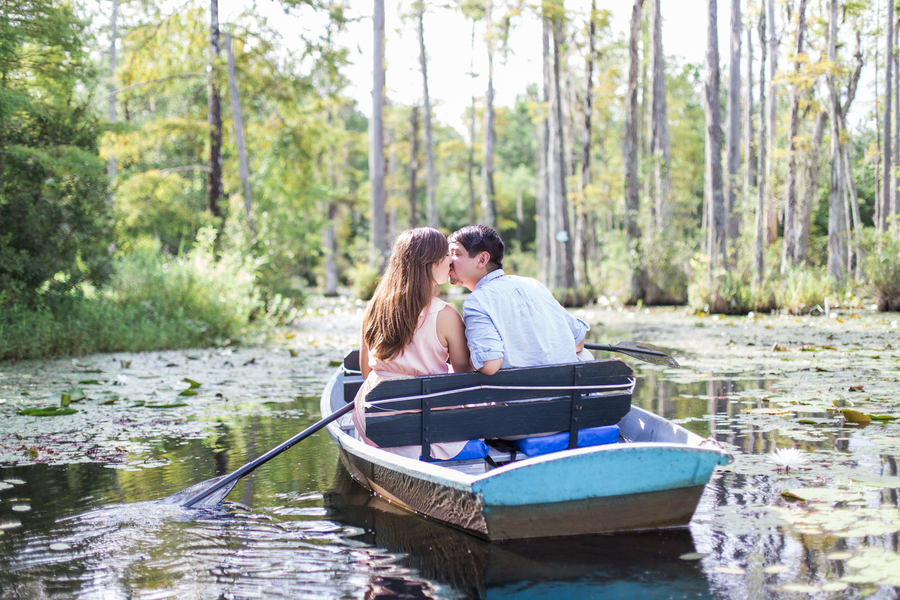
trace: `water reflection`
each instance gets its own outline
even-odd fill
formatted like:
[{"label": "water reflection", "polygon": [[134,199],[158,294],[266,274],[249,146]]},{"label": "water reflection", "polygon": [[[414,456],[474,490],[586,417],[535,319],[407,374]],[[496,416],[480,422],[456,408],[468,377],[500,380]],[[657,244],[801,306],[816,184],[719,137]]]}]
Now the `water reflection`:
[{"label": "water reflection", "polygon": [[[457,596],[467,598],[640,598],[711,597],[710,590],[699,563],[682,560],[679,556],[694,552],[693,540],[689,530],[489,543],[440,524],[411,515],[376,498],[356,483],[341,468],[336,477],[333,490],[324,497],[331,518],[360,530],[350,538],[399,556],[397,563],[445,586]],[[370,582],[370,589],[383,588],[381,580]],[[433,597],[424,593],[410,597]]]},{"label": "water reflection", "polygon": [[[851,500],[805,504],[786,502],[781,491],[811,486],[834,487],[861,475],[898,477],[898,425],[852,426],[823,411],[822,404],[795,405],[789,415],[758,417],[743,411],[769,408],[767,398],[783,392],[784,381],[758,370],[700,374],[635,364],[639,376],[633,402],[730,447],[738,460],[712,478],[689,531],[489,544],[446,527],[403,512],[374,498],[350,480],[339,463],[337,448],[324,433],[313,436],[244,479],[229,496],[230,505],[215,513],[191,512],[151,503],[193,484],[235,469],[317,420],[317,398],[310,396],[233,414],[221,411],[201,417],[219,422],[213,433],[195,437],[160,437],[142,446],[141,453],[64,466],[37,465],[0,469],[0,503],[0,598],[337,598],[479,598],[680,597],[757,598],[805,586],[828,598],[850,593],[875,598],[898,598],[896,585],[865,583],[864,568],[851,561],[865,558],[877,570],[896,564],[873,552],[897,553],[900,519],[897,486],[863,489]],[[814,455],[821,478],[802,471],[777,472],[765,453],[789,444]],[[684,561],[678,556],[696,551],[707,555],[700,561]],[[871,531],[852,533],[859,524],[873,526]],[[846,519],[846,528],[832,532],[838,519]]]}]

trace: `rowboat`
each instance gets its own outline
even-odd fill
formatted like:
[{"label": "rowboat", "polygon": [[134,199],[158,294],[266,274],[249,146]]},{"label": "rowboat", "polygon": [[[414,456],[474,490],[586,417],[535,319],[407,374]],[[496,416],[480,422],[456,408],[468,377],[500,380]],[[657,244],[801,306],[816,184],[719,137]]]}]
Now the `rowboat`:
[{"label": "rowboat", "polygon": [[[687,527],[716,466],[729,464],[733,458],[713,441],[705,439],[653,413],[630,404],[635,381],[632,370],[618,358],[565,365],[503,370],[491,376],[473,372],[387,380],[369,392],[365,434],[382,447],[371,446],[358,439],[350,415],[331,421],[325,430],[339,447],[341,460],[351,477],[386,502],[431,520],[436,520],[479,537],[492,541]],[[320,399],[323,419],[346,407],[362,383],[357,354],[352,351],[331,378]],[[471,440],[466,449],[477,446],[482,439],[493,440],[480,455],[465,452],[448,461],[432,460],[431,443]],[[382,448],[421,444],[423,460],[404,457]]]}]

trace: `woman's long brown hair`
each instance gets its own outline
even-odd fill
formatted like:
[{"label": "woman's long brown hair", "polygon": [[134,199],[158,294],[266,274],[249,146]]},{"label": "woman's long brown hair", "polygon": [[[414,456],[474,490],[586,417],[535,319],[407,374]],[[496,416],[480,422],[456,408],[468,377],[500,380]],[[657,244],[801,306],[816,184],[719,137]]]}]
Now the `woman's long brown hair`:
[{"label": "woman's long brown hair", "polygon": [[401,354],[407,345],[412,342],[421,312],[428,306],[435,293],[436,283],[433,277],[432,267],[446,257],[449,247],[445,236],[435,229],[423,227],[402,231],[395,240],[385,272],[364,315],[365,327],[363,338],[372,355],[383,361],[389,361]]}]

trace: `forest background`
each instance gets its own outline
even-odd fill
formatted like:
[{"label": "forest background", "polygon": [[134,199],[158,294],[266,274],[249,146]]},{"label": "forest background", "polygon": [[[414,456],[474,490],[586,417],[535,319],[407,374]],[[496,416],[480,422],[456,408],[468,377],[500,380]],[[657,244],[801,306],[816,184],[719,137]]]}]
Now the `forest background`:
[{"label": "forest background", "polygon": [[[720,53],[717,0],[706,0],[707,59],[699,65],[665,55],[659,0],[634,0],[627,31],[615,31],[610,10],[568,10],[563,1],[464,0],[446,5],[404,1],[393,7],[418,36],[422,97],[414,106],[385,95],[384,0],[372,2],[373,51],[372,112],[364,115],[348,92],[349,49],[340,41],[353,17],[345,4],[330,0],[281,0],[287,14],[314,14],[323,27],[306,29],[291,40],[253,7],[220,24],[217,2],[10,0],[0,7],[0,359],[229,344],[295,318],[311,294],[370,296],[394,234],[408,226],[431,225],[448,233],[472,221],[495,226],[507,242],[506,270],[542,279],[563,303],[689,304],[697,312],[810,311],[874,302],[879,310],[900,310],[900,117],[900,72],[897,49],[899,13],[891,0],[730,0],[730,45]],[[430,47],[424,14],[455,10],[471,22],[468,72],[485,92],[469,97],[462,132],[435,118],[429,92],[429,55],[450,50]],[[512,53],[510,31],[526,16],[542,23],[542,68],[509,106],[495,106],[494,67]],[[471,60],[477,51],[486,55],[487,70],[476,75]],[[869,107],[853,107],[862,85]],[[851,110],[864,115],[853,128],[847,118]]]}]

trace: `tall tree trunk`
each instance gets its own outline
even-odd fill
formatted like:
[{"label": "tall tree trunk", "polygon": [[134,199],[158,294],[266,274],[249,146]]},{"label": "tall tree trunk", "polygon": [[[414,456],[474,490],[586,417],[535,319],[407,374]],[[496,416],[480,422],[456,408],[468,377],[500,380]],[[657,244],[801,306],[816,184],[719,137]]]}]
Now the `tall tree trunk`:
[{"label": "tall tree trunk", "polygon": [[487,33],[486,37],[488,60],[488,85],[485,98],[484,121],[483,134],[484,142],[482,173],[483,186],[482,193],[483,224],[494,228],[495,221],[494,162],[495,134],[494,128],[493,85],[493,67],[494,49],[492,17],[492,0],[487,1],[485,18],[487,25]]},{"label": "tall tree trunk", "polygon": [[553,225],[550,218],[550,203],[552,184],[552,162],[550,158],[551,139],[549,110],[550,104],[550,92],[552,75],[550,47],[550,19],[545,15],[542,19],[542,47],[543,103],[544,108],[540,131],[541,135],[539,150],[539,186],[537,202],[537,235],[536,246],[538,257],[539,270],[542,281],[551,281],[551,260],[553,244],[552,237]]},{"label": "tall tree trunk", "polygon": [[767,158],[766,138],[767,134],[766,111],[766,79],[765,75],[766,63],[766,13],[763,5],[766,0],[761,0],[761,8],[758,25],[758,33],[761,52],[759,86],[759,131],[757,173],[757,196],[755,216],[754,245],[754,266],[752,283],[754,288],[759,289],[765,277],[765,267],[764,258],[766,241],[765,237],[766,191],[767,177],[766,168]]},{"label": "tall tree trunk", "polygon": [[388,250],[388,241],[386,235],[387,223],[385,208],[386,200],[385,179],[384,128],[383,118],[385,95],[384,43],[385,23],[384,0],[375,0],[373,18],[373,84],[372,99],[373,105],[370,132],[369,164],[371,191],[370,218],[370,236],[371,260],[379,270],[383,270]]},{"label": "tall tree trunk", "polygon": [[[874,112],[875,120],[876,150],[876,155],[874,158],[875,182],[876,191],[874,205],[874,221],[873,225],[877,230],[880,226],[881,220],[882,195],[881,188],[880,163],[882,159],[881,136],[881,122],[879,112],[877,108],[878,98],[878,59],[879,55],[878,50],[878,45],[876,42],[875,47],[875,69],[874,86],[875,108]],[[880,17],[881,5],[880,0],[877,3],[876,14]]]},{"label": "tall tree trunk", "polygon": [[[797,156],[796,139],[799,129],[799,104],[801,92],[798,83],[794,82],[791,93],[791,108],[788,141],[788,166],[785,184],[785,205],[783,247],[781,272],[785,273],[789,268],[797,263],[797,199],[796,195],[797,165]],[[800,55],[804,53],[805,19],[806,0],[800,0],[798,12],[798,20],[794,60],[795,74],[799,74],[801,67]]]},{"label": "tall tree trunk", "polygon": [[591,288],[589,269],[589,247],[586,239],[587,201],[587,189],[591,182],[591,172],[590,168],[592,100],[593,78],[593,59],[595,40],[595,24],[596,0],[591,0],[591,11],[589,16],[588,33],[588,49],[585,68],[585,95],[583,107],[584,128],[582,134],[582,159],[580,208],[577,212],[576,238],[579,242],[579,258],[581,262],[581,280],[587,288]]},{"label": "tall tree trunk", "polygon": [[[398,199],[402,193],[398,175],[399,171],[398,146],[396,130],[398,125],[391,121],[385,132],[385,141],[384,146],[387,151],[386,158],[385,189],[385,201],[387,214],[386,239],[390,241],[394,239],[399,231],[398,226],[397,212]],[[386,98],[385,109],[391,111],[391,101]],[[406,190],[407,202],[409,204],[409,191]]]},{"label": "tall tree trunk", "polygon": [[[116,85],[115,81],[116,63],[117,25],[118,0],[112,0],[112,4],[110,24],[110,40],[109,59],[110,71],[108,83],[109,90],[108,105],[109,122],[113,124],[117,123],[116,104]],[[117,174],[117,164],[115,155],[111,155],[109,159],[107,170],[108,174],[111,179],[115,178]]]},{"label": "tall tree trunk", "polygon": [[893,49],[894,0],[888,0],[887,4],[885,56],[885,85],[883,131],[882,169],[884,176],[882,189],[880,219],[877,227],[883,231],[887,231],[889,218],[891,211],[891,169],[892,163],[891,140],[892,134],[891,127],[893,90],[892,85]]},{"label": "tall tree trunk", "polygon": [[626,179],[625,184],[625,224],[629,267],[631,274],[631,285],[629,303],[635,303],[644,298],[643,279],[640,265],[641,239],[642,234],[638,222],[639,213],[638,150],[638,108],[637,95],[639,62],[638,51],[638,39],[640,35],[641,16],[643,0],[635,0],[631,20],[629,44],[629,74],[626,101],[625,150]]},{"label": "tall tree trunk", "polygon": [[222,193],[222,157],[221,153],[222,139],[222,127],[221,102],[216,72],[217,65],[220,54],[220,42],[218,12],[218,0],[211,0],[210,9],[210,39],[209,53],[210,75],[208,87],[208,121],[210,129],[210,144],[207,209],[218,219],[222,219],[222,212],[219,203]]},{"label": "tall tree trunk", "polygon": [[337,258],[338,252],[336,230],[337,205],[332,198],[328,200],[326,208],[326,222],[323,231],[323,249],[326,255],[325,268],[325,275],[323,295],[332,297],[338,295],[338,281]]},{"label": "tall tree trunk", "polygon": [[748,16],[746,29],[747,59],[747,77],[746,96],[744,102],[744,158],[746,165],[744,172],[744,201],[746,206],[750,206],[752,188],[756,186],[757,161],[755,147],[754,103],[753,74],[753,51],[752,36],[753,26],[748,5]]},{"label": "tall tree trunk", "polygon": [[650,234],[648,237],[651,241],[655,224],[655,206],[652,202],[653,195],[652,186],[654,179],[647,174],[647,161],[653,152],[648,152],[652,126],[651,117],[652,101],[650,87],[650,77],[648,73],[648,65],[653,64],[648,58],[652,52],[651,45],[648,11],[642,11],[641,36],[640,90],[639,95],[640,116],[638,133],[639,137],[638,156],[639,173],[644,172],[641,182],[644,202],[650,209],[651,218],[645,221]]},{"label": "tall tree trunk", "polygon": [[425,124],[425,140],[427,152],[427,202],[428,226],[434,228],[438,228],[438,220],[436,202],[436,176],[434,158],[434,144],[432,132],[432,123],[427,71],[427,58],[424,39],[424,0],[419,0],[418,5],[418,25],[420,56],[420,64],[423,81],[423,97]]},{"label": "tall tree trunk", "polygon": [[845,180],[850,197],[850,211],[853,221],[852,231],[853,232],[851,245],[853,249],[852,254],[852,260],[848,260],[848,269],[852,267],[854,270],[854,278],[860,280],[862,275],[861,270],[861,241],[862,227],[858,196],[856,188],[853,181],[851,165],[848,145],[844,144],[842,154],[843,162],[842,164]]},{"label": "tall tree trunk", "polygon": [[551,287],[558,287],[558,281],[561,277],[559,270],[559,266],[562,262],[559,257],[560,245],[557,240],[557,235],[560,231],[559,203],[557,201],[560,177],[557,173],[560,167],[556,153],[558,131],[556,125],[556,100],[554,75],[553,32],[553,18],[548,9],[545,16],[543,25],[546,30],[548,49],[546,67],[547,71],[545,75],[547,84],[545,92],[547,99],[546,105],[548,112],[547,175],[547,194],[548,253],[547,257],[548,263],[547,280]]},{"label": "tall tree trunk", "polygon": [[[898,33],[897,27],[900,22],[895,19],[894,24],[893,36],[894,47],[892,55],[894,71],[895,76],[893,89],[895,110],[900,114],[900,64],[896,46]],[[892,173],[891,214],[896,216],[900,210],[900,175],[895,164]],[[894,132],[893,153],[895,156],[900,154],[900,116],[895,116],[893,120],[894,126]],[[898,162],[896,158],[892,162]]]},{"label": "tall tree trunk", "polygon": [[248,227],[253,231],[254,227],[252,213],[252,201],[249,166],[245,143],[241,108],[236,81],[235,64],[232,43],[232,38],[230,32],[225,32],[225,39],[228,63],[229,87],[233,115],[234,131],[239,156],[240,170],[244,199],[244,204]]},{"label": "tall tree trunk", "polygon": [[769,58],[769,79],[770,83],[768,113],[768,159],[766,163],[767,195],[765,224],[767,245],[777,242],[777,226],[778,202],[775,192],[775,148],[777,133],[777,92],[775,88],[775,78],[777,74],[778,62],[778,40],[776,34],[776,25],[774,17],[774,0],[766,0],[766,15]]},{"label": "tall tree trunk", "polygon": [[840,141],[841,127],[840,100],[835,82],[837,23],[837,0],[829,0],[828,58],[832,66],[827,76],[830,100],[829,111],[831,126],[831,188],[829,198],[828,243],[828,273],[838,281],[842,281],[844,269],[843,261],[845,254],[842,247],[845,233],[843,229],[845,218],[843,214],[844,202],[841,145]]},{"label": "tall tree trunk", "polygon": [[[339,280],[338,273],[338,261],[337,220],[339,208],[338,204],[335,200],[335,194],[343,182],[343,166],[349,163],[349,144],[344,143],[342,157],[338,157],[335,147],[331,145],[329,149],[331,168],[331,175],[330,188],[334,191],[327,201],[325,208],[326,219],[322,230],[323,250],[325,254],[325,272],[323,294],[330,297],[337,296]],[[337,107],[332,107],[328,121],[330,127],[334,127],[337,117]]]},{"label": "tall tree trunk", "polygon": [[556,129],[554,157],[558,166],[554,174],[558,179],[557,193],[555,201],[559,217],[558,223],[560,228],[557,242],[563,245],[558,257],[559,261],[557,287],[569,298],[574,291],[574,259],[572,233],[570,222],[566,180],[566,161],[560,76],[562,58],[560,52],[563,35],[563,26],[561,18],[557,17],[553,22],[554,90],[555,101],[553,108],[555,112],[554,123]]},{"label": "tall tree trunk", "polygon": [[656,228],[657,232],[664,231],[671,218],[671,148],[667,112],[665,63],[662,40],[661,0],[651,0],[651,21],[652,33],[651,60],[653,65],[652,86],[651,137],[650,150],[653,156]]},{"label": "tall tree trunk", "polygon": [[712,292],[714,271],[719,268],[728,269],[727,258],[727,244],[725,205],[723,196],[721,132],[721,115],[719,85],[719,62],[717,20],[717,0],[707,0],[708,14],[706,76],[704,103],[706,123],[706,131],[705,140],[706,186],[708,190],[708,240],[707,245],[709,256],[707,279],[708,289]]},{"label": "tall tree trunk", "polygon": [[726,193],[726,209],[727,236],[731,241],[732,251],[736,253],[740,226],[740,217],[737,205],[737,199],[741,183],[740,166],[741,157],[740,153],[741,131],[740,123],[741,111],[741,71],[740,67],[742,26],[741,19],[741,0],[731,0],[731,29],[729,71],[728,110],[728,124],[726,132],[727,166]]},{"label": "tall tree trunk", "polygon": [[417,209],[418,205],[417,190],[417,175],[419,166],[418,159],[418,106],[413,106],[411,110],[410,125],[410,150],[409,173],[409,185],[408,196],[410,212],[410,227],[414,228],[418,226]]},{"label": "tall tree trunk", "polygon": [[[469,143],[468,154],[467,177],[469,201],[468,215],[470,223],[476,223],[476,198],[473,173],[475,168],[474,163],[475,133],[476,112],[475,101],[475,96],[472,94],[469,118]],[[471,41],[470,68],[470,75],[474,81],[475,74],[474,69],[475,27],[476,22],[473,18],[472,26]]]},{"label": "tall tree trunk", "polygon": [[826,122],[828,118],[826,111],[820,111],[817,115],[812,141],[807,156],[806,175],[806,185],[803,191],[798,211],[797,234],[797,263],[804,265],[807,261],[811,215],[818,196],[818,186],[820,150]]}]

